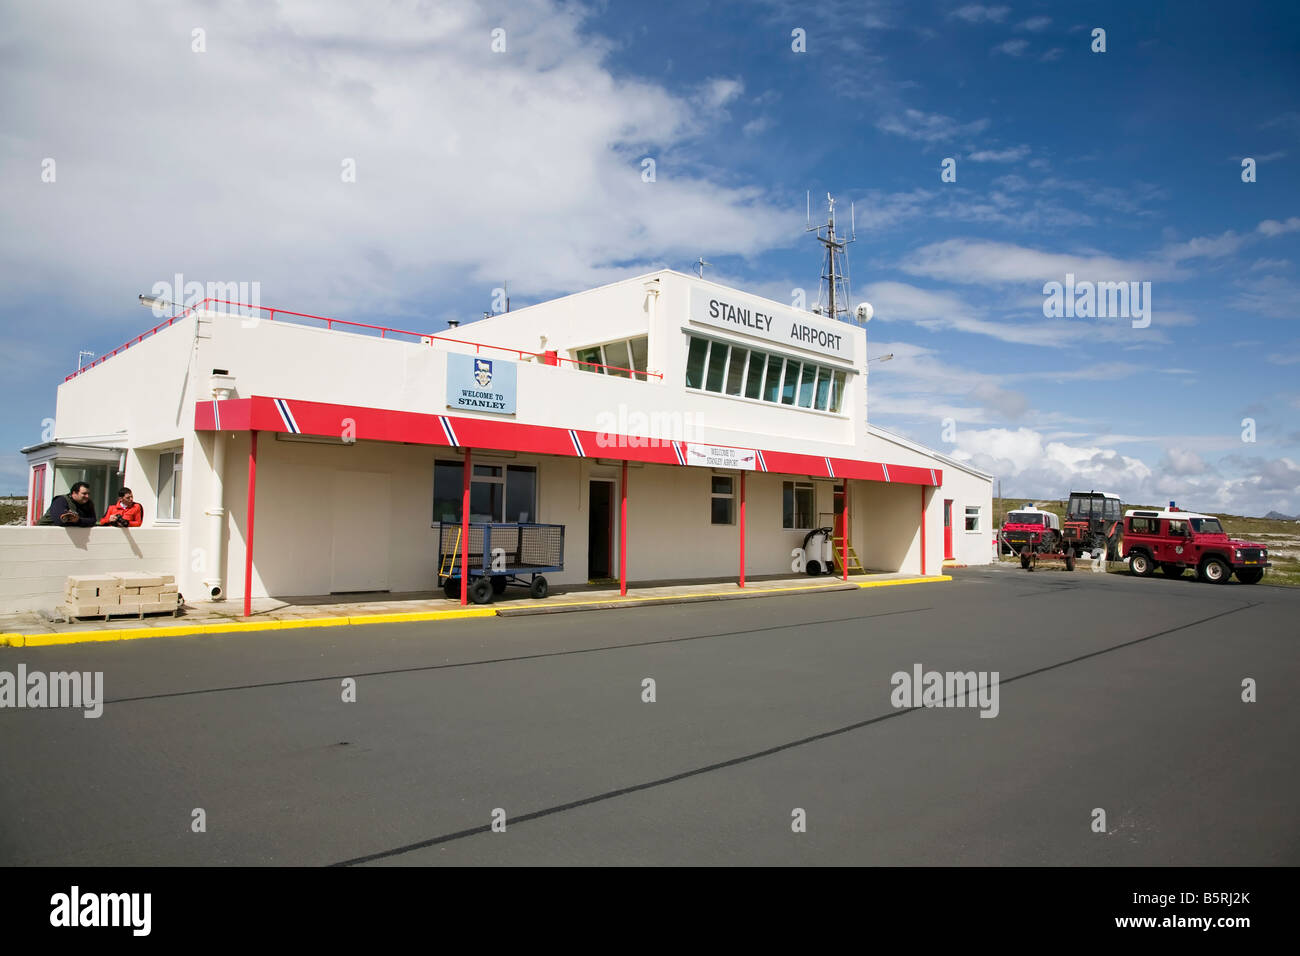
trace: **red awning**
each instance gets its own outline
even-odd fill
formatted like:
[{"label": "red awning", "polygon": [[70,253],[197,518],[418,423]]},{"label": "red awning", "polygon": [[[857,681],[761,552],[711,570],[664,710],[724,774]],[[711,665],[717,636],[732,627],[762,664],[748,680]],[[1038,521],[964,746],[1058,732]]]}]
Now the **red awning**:
[{"label": "red awning", "polygon": [[[686,465],[687,443],[501,420],[470,418],[296,400],[253,396],[249,398],[196,402],[195,423],[196,431],[254,431],[364,440],[486,449],[676,465]],[[852,459],[755,449],[757,471],[934,486],[942,485],[942,470]]]}]

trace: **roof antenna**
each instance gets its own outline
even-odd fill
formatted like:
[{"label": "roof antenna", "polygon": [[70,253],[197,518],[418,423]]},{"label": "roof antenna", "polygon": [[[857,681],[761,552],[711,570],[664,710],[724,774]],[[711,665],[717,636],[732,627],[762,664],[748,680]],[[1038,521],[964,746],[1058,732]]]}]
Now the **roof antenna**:
[{"label": "roof antenna", "polygon": [[704,266],[711,266],[712,264],[705,261],[702,256],[698,258],[696,265],[695,264],[698,275],[702,280],[703,274]]},{"label": "roof antenna", "polygon": [[845,237],[837,236],[835,229],[835,199],[828,193],[828,218],[825,224],[816,226],[808,225],[806,231],[816,233],[817,240],[826,248],[817,303],[813,309],[814,313],[833,319],[852,320],[850,286],[846,250],[847,244],[856,241],[855,205],[851,204],[851,233]]}]

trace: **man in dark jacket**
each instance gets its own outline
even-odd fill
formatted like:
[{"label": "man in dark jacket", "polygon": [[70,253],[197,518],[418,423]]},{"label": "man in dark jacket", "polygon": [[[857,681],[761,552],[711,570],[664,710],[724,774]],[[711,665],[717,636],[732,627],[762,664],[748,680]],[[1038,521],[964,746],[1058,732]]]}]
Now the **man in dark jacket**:
[{"label": "man in dark jacket", "polygon": [[67,495],[55,496],[47,512],[39,521],[39,525],[53,525],[91,527],[96,524],[97,516],[91,497],[89,484],[80,481],[73,484]]}]

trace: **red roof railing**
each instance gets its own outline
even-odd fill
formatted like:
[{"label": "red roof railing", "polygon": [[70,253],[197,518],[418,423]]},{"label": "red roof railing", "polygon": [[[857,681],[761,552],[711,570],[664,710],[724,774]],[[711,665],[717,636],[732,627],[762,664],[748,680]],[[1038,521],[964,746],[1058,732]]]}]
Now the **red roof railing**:
[{"label": "red roof railing", "polygon": [[[513,354],[521,361],[526,357],[544,360],[548,357],[543,353],[473,342],[425,332],[419,332],[293,311],[212,298],[207,298],[187,308],[67,376],[64,381],[68,382],[90,369],[175,323],[190,313],[201,310],[211,304],[265,312],[270,322],[278,315],[323,322],[327,330],[334,330],[336,326],[378,331],[382,339],[392,335],[409,336],[429,343],[444,342],[473,347],[476,354],[485,349]],[[587,370],[603,369],[608,372],[623,373],[630,379],[651,377],[662,380],[662,373],[599,364],[556,356],[554,362],[559,365],[568,364]]]}]

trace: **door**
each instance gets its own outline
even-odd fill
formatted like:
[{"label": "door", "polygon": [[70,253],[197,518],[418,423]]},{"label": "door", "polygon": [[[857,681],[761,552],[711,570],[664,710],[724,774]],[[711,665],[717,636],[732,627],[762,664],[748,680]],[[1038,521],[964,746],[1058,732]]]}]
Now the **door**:
[{"label": "door", "polygon": [[589,480],[588,580],[610,579],[612,575],[614,482],[609,480]]},{"label": "door", "polygon": [[952,511],[953,500],[944,500],[943,512],[944,532],[944,560],[950,560],[954,559],[953,548]]},{"label": "door", "polygon": [[332,530],[331,593],[389,591],[391,499],[390,476],[385,473],[341,471],[334,473],[328,520]]},{"label": "door", "polygon": [[44,499],[46,470],[47,465],[43,463],[35,466],[32,471],[32,482],[30,494],[31,507],[29,524],[34,525],[44,514],[46,508]]}]

